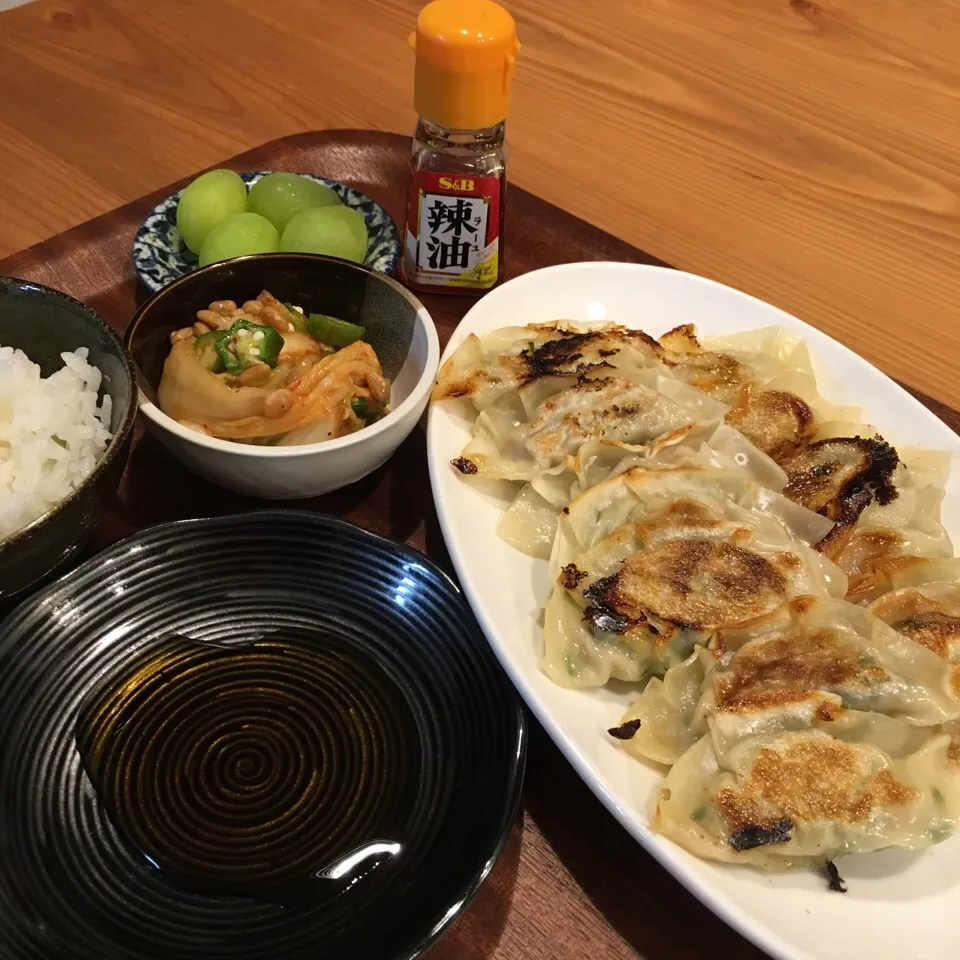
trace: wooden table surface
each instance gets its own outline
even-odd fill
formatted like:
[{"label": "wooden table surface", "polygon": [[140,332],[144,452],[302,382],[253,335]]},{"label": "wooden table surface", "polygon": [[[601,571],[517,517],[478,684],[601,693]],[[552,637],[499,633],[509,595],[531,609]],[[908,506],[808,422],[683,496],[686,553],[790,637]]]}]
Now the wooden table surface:
[{"label": "wooden table surface", "polygon": [[[741,287],[821,326],[893,375],[956,408],[960,399],[960,0],[551,0],[511,0],[524,46],[510,124],[512,180],[674,265]],[[0,16],[0,258],[262,141],[311,128],[352,127],[410,131],[412,60],[405,41],[420,0],[38,0]],[[437,960],[484,960],[756,958],[761,955],[711,917],[657,867],[637,890],[615,832],[570,831],[568,817],[599,809],[557,753],[534,741],[531,776],[557,785],[556,802],[528,805],[505,859],[454,937],[436,947]]]},{"label": "wooden table surface", "polygon": [[[954,406],[960,406],[960,8],[958,0],[779,0],[511,0],[523,46],[510,125],[512,176],[518,183],[674,265],[741,287],[823,327],[893,375]],[[421,0],[40,0],[0,15],[0,257],[260,142],[297,131],[329,127],[363,127],[408,132],[412,125],[412,55],[405,42]]]}]

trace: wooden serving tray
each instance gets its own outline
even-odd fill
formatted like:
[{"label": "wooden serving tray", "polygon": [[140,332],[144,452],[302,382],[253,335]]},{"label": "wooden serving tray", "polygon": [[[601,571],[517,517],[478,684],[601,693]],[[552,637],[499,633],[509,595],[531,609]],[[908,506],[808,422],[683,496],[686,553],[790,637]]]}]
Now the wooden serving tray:
[{"label": "wooden serving tray", "polygon": [[[699,960],[706,957],[757,960],[765,955],[727,927],[674,881],[613,819],[534,722],[522,816],[497,867],[469,910],[429,954],[436,960]],[[23,277],[64,290],[94,308],[120,332],[148,292],[139,286],[131,264],[131,244],[138,225],[156,203],[185,184],[184,180],[0,261],[0,275]],[[381,203],[401,226],[411,141],[395,134],[336,129],[275,140],[219,164],[238,170],[282,170],[310,172],[348,182]],[[340,516],[380,534],[413,545],[450,568],[428,484],[424,431],[417,429],[384,468],[352,486],[328,496],[283,504]],[[220,490],[189,472],[138,427],[124,478],[110,512],[95,533],[88,554],[146,526],[169,520],[242,512],[264,503]],[[553,264],[583,260],[661,263],[652,257],[523,190],[509,188],[505,234],[508,277]],[[442,345],[474,300],[468,297],[436,294],[422,298],[436,321]],[[911,390],[954,429],[960,428],[960,413]]]}]

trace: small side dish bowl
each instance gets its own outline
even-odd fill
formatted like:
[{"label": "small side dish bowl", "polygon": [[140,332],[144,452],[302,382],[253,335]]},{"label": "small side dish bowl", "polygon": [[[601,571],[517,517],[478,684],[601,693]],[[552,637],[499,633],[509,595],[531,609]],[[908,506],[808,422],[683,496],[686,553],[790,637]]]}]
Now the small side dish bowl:
[{"label": "small side dish bowl", "polygon": [[0,345],[22,350],[40,369],[45,378],[64,366],[60,354],[87,348],[89,362],[102,372],[100,396],[109,395],[112,402],[110,429],[112,436],[92,472],[69,495],[39,517],[7,537],[0,536],[0,601],[5,601],[67,560],[82,546],[116,492],[124,468],[136,411],[136,392],[133,365],[120,340],[101,317],[79,301],[63,293],[26,280],[0,277]]},{"label": "small side dish bowl", "polygon": [[[140,390],[139,401],[148,429],[173,455],[193,471],[218,485],[246,495],[271,499],[294,499],[320,495],[350,484],[380,467],[412,431],[425,409],[439,366],[439,341],[432,318],[416,297],[395,281],[371,269],[339,259],[317,255],[276,253],[250,256],[212,264],[184,276],[157,293],[137,311],[123,338],[135,361]],[[280,300],[364,326],[367,340],[376,352],[392,390],[389,413],[380,420],[349,435],[318,443],[284,446],[264,446],[215,438],[186,427],[160,410],[157,394],[165,361],[171,349],[170,334],[193,323],[197,312],[216,300],[229,299],[239,303],[256,297],[266,289]]]},{"label": "small side dish bowl", "polygon": [[[148,214],[135,235],[132,252],[133,265],[143,284],[154,293],[197,267],[197,258],[182,246],[176,223],[177,207],[182,191],[178,191],[162,201]],[[401,242],[397,227],[385,209],[365,194],[342,182],[315,175],[300,173],[299,175],[331,188],[337,193],[342,204],[355,210],[363,217],[368,231],[368,242],[364,265],[384,274],[393,274],[399,261]],[[239,173],[248,189],[270,171]]]}]

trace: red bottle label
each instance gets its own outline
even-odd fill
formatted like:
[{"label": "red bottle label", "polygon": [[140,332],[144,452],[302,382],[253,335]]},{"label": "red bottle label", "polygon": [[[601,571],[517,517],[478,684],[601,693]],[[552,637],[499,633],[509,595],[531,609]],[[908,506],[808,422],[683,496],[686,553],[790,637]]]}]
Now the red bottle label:
[{"label": "red bottle label", "polygon": [[403,268],[406,279],[417,284],[478,289],[488,289],[497,282],[499,267],[501,180],[493,175],[483,177],[419,171],[411,179],[404,242]]}]

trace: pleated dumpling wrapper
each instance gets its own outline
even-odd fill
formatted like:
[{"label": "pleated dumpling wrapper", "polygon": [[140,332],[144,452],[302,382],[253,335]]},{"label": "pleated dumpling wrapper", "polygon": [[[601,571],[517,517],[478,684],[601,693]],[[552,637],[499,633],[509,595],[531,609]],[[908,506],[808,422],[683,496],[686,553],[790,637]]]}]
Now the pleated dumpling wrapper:
[{"label": "pleated dumpling wrapper", "polygon": [[798,337],[781,327],[771,327],[700,341],[694,326],[684,324],[659,338],[663,361],[673,376],[731,406],[725,418],[729,424],[739,430],[758,447],[781,464],[807,443],[819,423],[825,420],[859,420],[859,409],[829,404],[819,393],[808,348]]},{"label": "pleated dumpling wrapper", "polygon": [[896,847],[917,850],[951,837],[960,819],[960,756],[950,735],[878,714],[847,711],[833,722],[830,734],[819,728],[746,736],[722,754],[709,734],[698,740],[673,766],[660,787],[652,826],[693,854],[708,859],[778,870],[805,865],[820,865],[844,855]]},{"label": "pleated dumpling wrapper", "polygon": [[506,394],[480,412],[472,430],[473,436],[453,464],[465,475],[528,482],[564,464],[587,442],[600,440],[643,445],[689,424],[722,417],[726,407],[690,387],[659,375],[655,369],[646,368],[583,376],[568,383],[566,378],[552,378],[549,384],[539,382]]},{"label": "pleated dumpling wrapper", "polygon": [[[528,555],[545,559],[550,558],[556,535],[558,520],[574,498],[605,480],[635,467],[653,470],[689,467],[744,470],[751,479],[775,492],[783,489],[787,482],[786,474],[769,458],[758,450],[736,430],[714,420],[689,424],[662,436],[647,444],[635,445],[601,439],[584,443],[573,457],[566,458],[563,465],[545,473],[521,488],[503,517],[497,531],[500,538]],[[817,520],[818,529],[830,530],[830,522]]]},{"label": "pleated dumpling wrapper", "polygon": [[433,401],[468,399],[477,410],[483,410],[505,395],[539,384],[550,390],[559,388],[558,380],[571,383],[592,370],[634,370],[660,366],[661,351],[657,342],[643,332],[609,324],[577,324],[559,322],[502,328],[481,337],[471,334],[442,365],[432,396]]},{"label": "pleated dumpling wrapper", "polygon": [[900,461],[891,478],[897,496],[885,503],[871,502],[859,515],[856,525],[842,534],[828,537],[825,552],[843,568],[850,578],[848,598],[857,602],[870,602],[890,588],[884,566],[891,563],[894,570],[902,560],[909,567],[918,557],[933,560],[953,558],[953,548],[951,540],[941,521],[941,509],[951,458],[950,454],[939,451],[917,451],[910,448],[900,448]]},{"label": "pleated dumpling wrapper", "polygon": [[705,644],[717,629],[745,625],[771,612],[791,597],[803,595],[843,596],[847,580],[835,566],[808,546],[822,536],[825,521],[754,482],[743,469],[680,468],[652,470],[636,467],[610,478],[573,500],[559,523],[551,564],[558,580],[544,612],[544,650],[540,667],[559,685],[578,687],[602,685],[610,679],[641,680],[687,658],[696,644]]},{"label": "pleated dumpling wrapper", "polygon": [[951,663],[960,664],[960,558],[938,559],[911,556],[891,559],[875,568],[875,577],[884,579],[889,588],[870,604],[868,610],[900,633]]},{"label": "pleated dumpling wrapper", "polygon": [[960,717],[960,679],[956,668],[901,634],[863,608],[845,601],[804,596],[793,600],[746,628],[719,630],[707,647],[699,647],[685,662],[670,669],[663,679],[653,678],[622,719],[623,747],[637,758],[672,764],[708,731],[720,753],[725,753],[746,736],[813,728],[831,732],[838,717],[850,710],[876,713],[928,728]]}]

